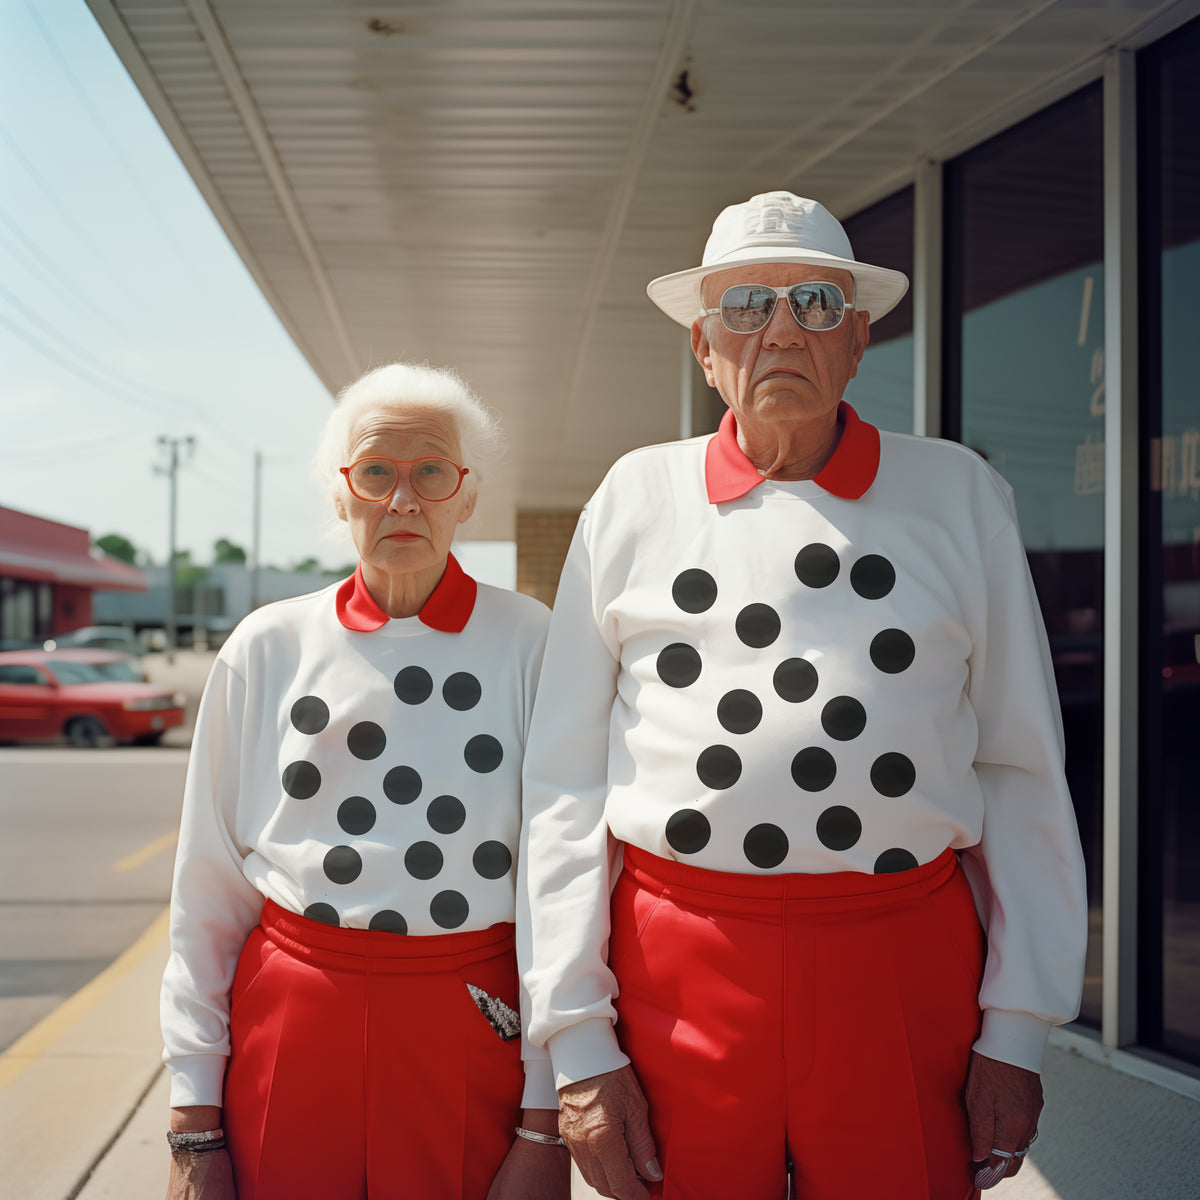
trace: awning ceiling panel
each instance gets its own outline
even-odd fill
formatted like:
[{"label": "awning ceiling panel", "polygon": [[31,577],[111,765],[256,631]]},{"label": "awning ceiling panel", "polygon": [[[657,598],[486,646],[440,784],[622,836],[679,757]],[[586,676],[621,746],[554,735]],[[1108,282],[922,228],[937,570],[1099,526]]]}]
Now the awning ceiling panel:
[{"label": "awning ceiling panel", "polygon": [[482,536],[511,537],[513,509],[581,505],[614,457],[633,446],[677,436],[684,334],[644,299],[650,277],[694,264],[719,207],[780,186],[816,197],[843,217],[910,182],[917,160],[954,153],[1097,75],[1103,53],[1176,5],[1146,0],[952,0],[919,4],[745,0],[478,0],[372,5],[349,0],[89,0],[90,6],[272,305],[320,377],[334,392],[372,362],[409,358],[456,366],[503,415],[511,449],[504,477],[483,503]]}]

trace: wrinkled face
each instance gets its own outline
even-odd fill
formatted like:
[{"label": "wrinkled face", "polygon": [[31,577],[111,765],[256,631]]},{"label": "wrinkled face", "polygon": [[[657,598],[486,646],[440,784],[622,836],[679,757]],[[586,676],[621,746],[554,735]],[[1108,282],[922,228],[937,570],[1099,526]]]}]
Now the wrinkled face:
[{"label": "wrinkled face", "polygon": [[[833,330],[809,331],[798,325],[786,301],[780,299],[766,327],[753,334],[735,334],[724,328],[718,315],[703,318],[692,326],[692,347],[710,385],[717,388],[739,422],[795,421],[805,423],[834,415],[847,384],[854,376],[869,339],[869,314],[848,308],[840,325]],[[849,272],[804,264],[779,263],[737,267],[706,277],[702,292],[705,308],[716,308],[725,289],[734,284],[747,283],[787,286],[812,280],[824,280],[838,284],[850,301],[854,296],[854,281]]]},{"label": "wrinkled face", "polygon": [[[362,562],[393,576],[428,569],[446,562],[457,526],[469,518],[475,507],[475,493],[465,482],[456,495],[445,501],[427,501],[413,491],[405,468],[401,470],[391,498],[377,502],[364,501],[353,495],[342,477],[335,500],[336,514],[347,523]],[[354,427],[344,467],[364,457],[379,456],[404,461],[430,456],[446,458],[461,464],[461,452],[454,422],[434,410],[417,410],[403,415],[386,411],[368,414]]]}]

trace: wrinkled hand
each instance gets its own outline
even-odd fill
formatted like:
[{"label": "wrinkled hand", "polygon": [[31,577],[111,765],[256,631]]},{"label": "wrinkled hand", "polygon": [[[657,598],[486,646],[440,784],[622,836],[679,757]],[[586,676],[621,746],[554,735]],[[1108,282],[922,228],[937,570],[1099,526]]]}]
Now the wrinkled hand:
[{"label": "wrinkled hand", "polygon": [[569,1200],[570,1188],[570,1155],[563,1147],[536,1144],[518,1136],[510,1149],[488,1192],[487,1200]]},{"label": "wrinkled hand", "polygon": [[166,1200],[236,1200],[236,1195],[230,1158],[227,1150],[223,1149],[200,1154],[177,1153],[172,1155]]},{"label": "wrinkled hand", "polygon": [[626,1067],[570,1084],[560,1089],[559,1129],[587,1184],[602,1195],[617,1200],[647,1200],[649,1194],[639,1178],[659,1180],[662,1175],[648,1121],[648,1106],[632,1068]]},{"label": "wrinkled hand", "polygon": [[965,1101],[974,1163],[979,1164],[974,1181],[977,1188],[986,1189],[995,1186],[1001,1179],[1017,1175],[1024,1161],[1024,1153],[1036,1136],[1038,1119],[1043,1106],[1041,1077],[1034,1072],[972,1052],[965,1093]]}]

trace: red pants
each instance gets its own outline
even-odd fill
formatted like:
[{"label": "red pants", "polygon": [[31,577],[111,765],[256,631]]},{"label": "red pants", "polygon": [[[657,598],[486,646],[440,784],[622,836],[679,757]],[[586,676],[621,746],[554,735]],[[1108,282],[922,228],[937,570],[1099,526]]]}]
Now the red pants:
[{"label": "red pants", "polygon": [[952,851],[910,871],[878,876],[852,874],[752,876],[714,872],[660,859],[626,845],[625,866],[613,894],[610,962],[620,985],[618,1034],[646,1093],[664,1181],[651,1192],[668,1200],[777,1200],[786,1194],[790,1159],[796,1200],[965,1200],[974,1195],[963,1094],[970,1049],[981,1025],[978,997],[985,943],[968,886]]},{"label": "red pants", "polygon": [[232,991],[231,1048],[222,1117],[233,1161],[238,1200],[383,1200],[390,1197],[483,1198],[512,1142],[523,1086],[519,1038],[503,1040],[466,987],[469,983],[516,1009],[518,992],[511,923],[481,931],[419,937],[331,927],[288,912],[269,901],[242,951]]}]

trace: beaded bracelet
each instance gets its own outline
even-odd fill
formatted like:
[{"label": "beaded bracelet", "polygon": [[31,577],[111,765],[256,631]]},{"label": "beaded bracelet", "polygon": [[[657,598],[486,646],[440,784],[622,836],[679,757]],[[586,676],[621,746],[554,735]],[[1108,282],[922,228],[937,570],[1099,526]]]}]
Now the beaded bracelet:
[{"label": "beaded bracelet", "polygon": [[525,1129],[519,1126],[514,1130],[518,1136],[532,1142],[539,1144],[551,1146],[566,1146],[564,1139],[560,1136],[550,1135]]}]

